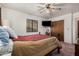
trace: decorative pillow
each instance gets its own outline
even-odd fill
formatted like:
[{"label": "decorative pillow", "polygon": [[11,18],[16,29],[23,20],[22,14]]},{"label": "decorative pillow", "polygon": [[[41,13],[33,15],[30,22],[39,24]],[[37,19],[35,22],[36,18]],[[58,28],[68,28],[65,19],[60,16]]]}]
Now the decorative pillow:
[{"label": "decorative pillow", "polygon": [[4,28],[0,26],[0,40],[3,44],[4,45],[8,44],[9,42],[9,35]]},{"label": "decorative pillow", "polygon": [[10,38],[13,39],[17,39],[18,37],[15,33],[10,27],[4,26],[3,25],[4,29],[8,32]]}]

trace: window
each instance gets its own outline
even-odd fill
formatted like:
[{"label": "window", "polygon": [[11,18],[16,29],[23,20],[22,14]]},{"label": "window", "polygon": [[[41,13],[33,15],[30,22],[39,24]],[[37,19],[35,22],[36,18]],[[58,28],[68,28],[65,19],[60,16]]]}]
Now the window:
[{"label": "window", "polygon": [[38,22],[39,21],[35,20],[28,19],[26,22],[27,28],[26,26],[26,31],[29,32],[38,32]]}]

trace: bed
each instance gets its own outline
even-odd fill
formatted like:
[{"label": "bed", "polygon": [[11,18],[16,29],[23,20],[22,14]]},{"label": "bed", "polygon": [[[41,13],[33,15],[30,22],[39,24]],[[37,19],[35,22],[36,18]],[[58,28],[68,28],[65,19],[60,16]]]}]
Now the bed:
[{"label": "bed", "polygon": [[29,36],[21,36],[17,39],[14,40],[14,43],[12,55],[15,56],[42,56],[46,55],[50,52],[56,49],[58,49],[58,52],[60,47],[61,49],[61,44],[60,43],[56,37],[51,37],[44,35],[33,35],[29,37],[30,39],[30,37],[33,38],[28,40],[27,37]]}]

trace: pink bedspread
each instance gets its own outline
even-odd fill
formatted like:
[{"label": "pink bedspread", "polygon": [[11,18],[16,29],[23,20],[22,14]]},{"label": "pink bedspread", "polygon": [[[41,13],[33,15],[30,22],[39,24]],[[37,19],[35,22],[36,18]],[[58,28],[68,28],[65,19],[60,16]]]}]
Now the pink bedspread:
[{"label": "pink bedspread", "polygon": [[14,41],[34,41],[44,39],[50,37],[47,35],[42,35],[36,34],[38,35],[34,35],[24,36],[18,36],[18,39],[14,39]]}]

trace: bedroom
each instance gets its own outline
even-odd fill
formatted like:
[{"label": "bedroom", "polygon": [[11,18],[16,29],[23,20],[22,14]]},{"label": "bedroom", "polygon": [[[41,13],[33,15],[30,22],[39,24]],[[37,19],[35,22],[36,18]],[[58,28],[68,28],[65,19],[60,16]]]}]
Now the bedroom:
[{"label": "bedroom", "polygon": [[[57,9],[57,12],[53,11],[53,14],[51,14],[48,12],[42,11],[42,13],[40,13],[39,9],[41,8],[38,6],[43,6],[46,4],[36,3],[24,3],[26,4],[22,3],[18,3],[20,4],[14,3],[9,3],[11,4],[7,3],[2,3],[1,5],[0,3],[1,9],[1,17],[2,25],[11,27],[15,32],[18,36],[26,36],[39,34],[40,31],[40,34],[44,34],[45,35],[47,30],[49,30],[50,33],[51,31],[50,32],[51,28],[50,27],[46,27],[42,26],[42,21],[50,21],[54,22],[64,20],[63,29],[64,32],[63,37],[63,42],[65,42],[70,45],[71,43],[71,45],[77,43],[78,35],[77,30],[78,32],[77,27],[77,23],[76,18],[78,21],[79,13],[79,6],[78,8],[79,4],[77,3],[70,3],[62,4],[64,3],[55,5],[58,6],[62,9]],[[30,22],[27,20],[32,20],[32,23],[35,21],[39,21],[37,22],[36,22],[38,26],[36,27],[36,31],[33,31],[33,26],[34,28],[33,23],[32,26],[32,30],[29,29],[28,31],[29,31],[31,32],[27,32],[27,25],[29,25],[26,23]],[[75,55],[75,52],[74,52],[71,54],[67,54],[70,55]],[[75,49],[73,46],[74,50],[75,51]],[[66,8],[63,8],[64,7]],[[54,28],[54,25],[53,26]]]}]

